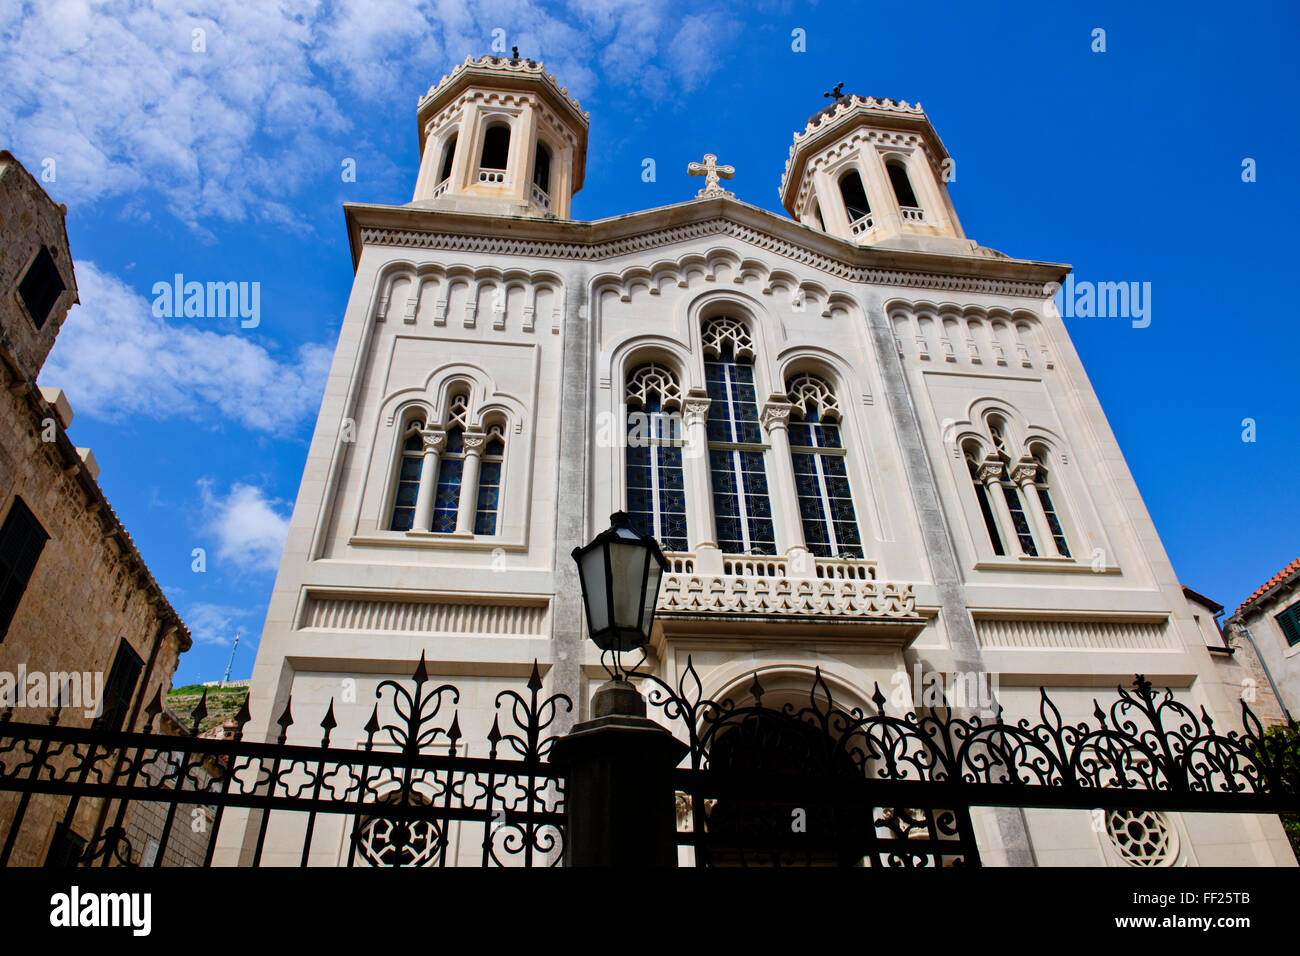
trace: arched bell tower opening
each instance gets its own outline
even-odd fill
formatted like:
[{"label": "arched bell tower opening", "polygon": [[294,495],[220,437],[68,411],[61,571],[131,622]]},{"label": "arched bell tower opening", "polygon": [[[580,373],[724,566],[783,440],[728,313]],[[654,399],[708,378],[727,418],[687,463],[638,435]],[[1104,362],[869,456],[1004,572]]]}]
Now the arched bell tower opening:
[{"label": "arched bell tower opening", "polygon": [[898,101],[842,94],[830,105],[812,116],[802,133],[796,133],[780,190],[784,206],[799,222],[855,244],[969,254],[976,245],[965,237],[945,186],[955,167],[921,107]]},{"label": "arched bell tower opening", "polygon": [[589,117],[538,61],[519,58],[484,57],[467,59],[426,94],[418,108],[421,155],[420,171],[411,205],[439,210],[538,218],[569,218],[571,198],[582,187]]}]

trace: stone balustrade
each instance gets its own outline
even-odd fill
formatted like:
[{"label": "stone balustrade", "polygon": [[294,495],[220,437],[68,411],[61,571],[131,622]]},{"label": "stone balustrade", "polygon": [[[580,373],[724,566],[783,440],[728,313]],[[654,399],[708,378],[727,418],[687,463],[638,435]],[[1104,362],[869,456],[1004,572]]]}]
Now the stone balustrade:
[{"label": "stone balustrade", "polygon": [[861,619],[918,619],[912,585],[877,582],[875,562],[852,559],[831,559],[810,557],[805,561],[773,556],[724,556],[720,573],[703,569],[694,553],[672,552],[666,554],[667,562],[658,600],[659,613],[819,616]]},{"label": "stone balustrade", "polygon": [[853,235],[863,235],[871,231],[874,227],[873,218],[871,214],[867,214],[854,220],[850,224],[850,228]]}]

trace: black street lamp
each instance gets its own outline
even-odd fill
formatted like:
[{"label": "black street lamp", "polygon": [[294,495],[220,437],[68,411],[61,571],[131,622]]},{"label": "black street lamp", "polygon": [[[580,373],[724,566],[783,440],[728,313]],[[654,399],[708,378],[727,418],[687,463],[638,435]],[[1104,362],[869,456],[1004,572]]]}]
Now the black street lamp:
[{"label": "black street lamp", "polygon": [[581,587],[591,639],[602,651],[623,652],[640,648],[649,643],[660,583],[666,562],[658,543],[652,535],[639,535],[631,526],[629,515],[621,511],[611,515],[611,526],[584,547],[574,549],[572,555],[578,566]]},{"label": "black street lamp", "polygon": [[[612,514],[610,527],[584,547],[574,549],[590,636],[602,652],[602,663],[611,678],[597,689],[591,700],[590,717],[553,742],[549,759],[566,772],[565,810],[567,822],[566,865],[676,866],[678,852],[672,771],[690,749],[667,728],[646,717],[646,701],[628,679],[645,659],[645,648],[650,640],[660,583],[666,562],[655,538],[635,532],[626,512]],[[622,666],[621,654],[641,648],[642,658],[630,671]]]}]

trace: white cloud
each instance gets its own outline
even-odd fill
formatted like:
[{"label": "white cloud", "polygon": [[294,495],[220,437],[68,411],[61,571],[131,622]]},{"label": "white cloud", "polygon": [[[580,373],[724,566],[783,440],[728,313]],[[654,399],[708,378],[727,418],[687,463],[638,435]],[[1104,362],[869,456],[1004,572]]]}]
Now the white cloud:
[{"label": "white cloud", "polygon": [[189,628],[195,643],[215,645],[228,647],[232,646],[235,635],[239,632],[241,645],[246,646],[253,642],[256,628],[249,626],[253,614],[248,609],[211,603],[196,603],[188,606],[181,618]]},{"label": "white cloud", "polygon": [[[92,261],[74,263],[81,305],[72,308],[40,377],[41,383],[65,389],[75,413],[116,421],[128,416],[158,419],[181,418],[212,423],[213,419],[268,433],[290,432],[317,410],[333,352],[330,345],[311,343],[300,346],[293,358],[278,358],[246,332],[212,332],[152,315],[152,303],[111,274],[100,271]],[[238,329],[238,320],[204,320]]]},{"label": "white cloud", "polygon": [[215,536],[218,543],[217,559],[230,562],[243,571],[275,570],[278,566],[289,527],[289,512],[276,510],[285,503],[267,497],[262,489],[242,483],[234,484],[227,495],[214,494],[210,480],[198,482],[204,518],[204,531]]},{"label": "white cloud", "polygon": [[[415,98],[467,56],[488,54],[497,28],[528,57],[539,58],[577,96],[587,96],[597,85],[596,63],[608,82],[661,98],[679,88],[688,93],[721,65],[720,51],[734,32],[717,13],[684,16],[667,0],[569,0],[568,6],[548,7],[529,0],[381,0],[282,0],[260,4],[239,0],[193,0],[183,6],[164,0],[47,0],[0,5],[0,74],[6,81],[0,110],[0,140],[31,165],[51,156],[57,162],[56,197],[76,203],[116,197],[139,214],[134,198],[145,194],[202,234],[204,219],[302,224],[294,195],[320,186],[326,165],[335,176],[341,156],[355,154],[358,142],[346,139],[354,124],[378,105],[402,129],[411,117],[394,111],[395,102],[413,111]],[[195,30],[203,31],[204,50],[195,52]]]},{"label": "white cloud", "polygon": [[[292,220],[294,216],[282,202],[285,182],[303,171],[327,136],[348,125],[333,98],[321,89],[307,53],[316,4],[307,0],[284,0],[276,5],[208,0],[182,6],[164,2],[57,0],[36,4],[9,5],[9,16],[0,23],[0,73],[6,77],[6,108],[0,116],[0,137],[28,157],[53,157],[57,163],[56,191],[61,198],[82,201],[146,191],[160,192],[171,213],[192,224],[202,218]],[[204,50],[195,52],[194,30],[203,30]]]}]

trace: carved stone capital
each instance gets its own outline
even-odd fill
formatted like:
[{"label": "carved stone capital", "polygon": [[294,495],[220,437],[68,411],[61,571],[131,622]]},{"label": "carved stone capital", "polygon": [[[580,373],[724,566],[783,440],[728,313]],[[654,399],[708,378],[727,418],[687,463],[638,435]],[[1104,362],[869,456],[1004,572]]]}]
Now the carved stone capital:
[{"label": "carved stone capital", "polygon": [[982,460],[978,467],[977,476],[982,483],[987,484],[1000,480],[1004,465],[1003,461],[996,456],[989,456]]},{"label": "carved stone capital", "polygon": [[761,421],[765,431],[770,431],[775,428],[786,428],[793,406],[788,402],[769,401],[763,407],[761,413]]},{"label": "carved stone capital", "polygon": [[446,433],[439,429],[425,429],[421,431],[424,453],[440,453],[445,445],[446,439]]},{"label": "carved stone capital", "polygon": [[463,437],[463,443],[467,453],[479,453],[486,439],[486,435],[479,433],[466,433]]},{"label": "carved stone capital", "polygon": [[707,414],[712,401],[704,390],[696,388],[688,390],[683,403],[683,414],[684,422],[687,427],[694,425],[703,425],[707,420]]},{"label": "carved stone capital", "polygon": [[1010,472],[1011,478],[1017,485],[1023,485],[1034,482],[1038,476],[1039,463],[1031,457],[1026,457],[1018,460],[1012,467]]}]

